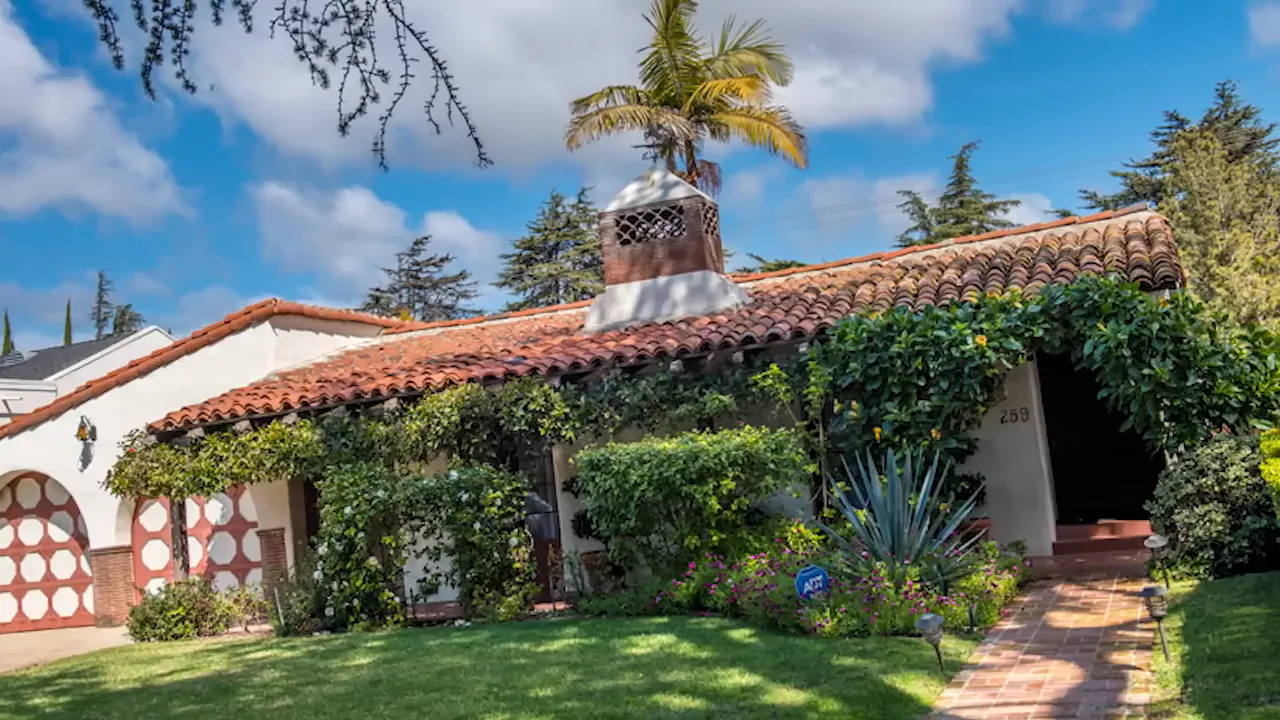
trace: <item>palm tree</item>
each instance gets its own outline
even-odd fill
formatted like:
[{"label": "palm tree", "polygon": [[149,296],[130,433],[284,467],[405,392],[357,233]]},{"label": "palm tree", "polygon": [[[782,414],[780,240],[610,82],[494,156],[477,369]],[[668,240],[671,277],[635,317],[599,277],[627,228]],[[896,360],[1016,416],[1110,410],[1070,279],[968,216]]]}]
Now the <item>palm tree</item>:
[{"label": "palm tree", "polygon": [[807,144],[804,132],[785,107],[772,104],[772,89],[790,83],[794,69],[781,44],[768,37],[761,20],[740,27],[732,17],[724,24],[719,36],[699,43],[693,23],[698,0],[655,0],[646,19],[654,33],[639,64],[639,85],[611,85],[571,103],[572,118],[566,133],[566,145],[571,151],[607,135],[638,131],[644,133],[647,158],[664,163],[667,169],[713,193],[719,189],[718,165],[698,157],[707,139],[723,142],[741,140],[781,157],[800,169],[807,167]]}]

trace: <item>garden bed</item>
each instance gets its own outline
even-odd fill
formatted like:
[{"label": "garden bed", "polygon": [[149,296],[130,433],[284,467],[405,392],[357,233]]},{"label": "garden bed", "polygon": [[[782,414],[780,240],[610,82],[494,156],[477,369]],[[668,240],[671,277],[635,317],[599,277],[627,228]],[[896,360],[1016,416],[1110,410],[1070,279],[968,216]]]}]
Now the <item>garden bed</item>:
[{"label": "garden bed", "polygon": [[[0,677],[0,718],[48,717],[121,719],[181,717],[192,720],[257,715],[285,718],[552,718],[777,717],[906,719],[922,717],[945,684],[929,646],[915,638],[815,639],[760,630],[726,619],[665,617],[520,623],[464,628],[441,628],[236,642],[147,644],[114,649]],[[948,636],[943,646],[949,672],[957,671],[976,643]]]}]

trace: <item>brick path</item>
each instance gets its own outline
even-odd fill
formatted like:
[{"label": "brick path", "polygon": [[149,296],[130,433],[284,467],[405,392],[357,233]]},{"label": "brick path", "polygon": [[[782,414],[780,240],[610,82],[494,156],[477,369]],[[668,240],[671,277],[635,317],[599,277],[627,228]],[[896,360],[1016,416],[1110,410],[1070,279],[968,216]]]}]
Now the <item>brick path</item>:
[{"label": "brick path", "polygon": [[1150,700],[1150,665],[1153,631],[1137,593],[1145,582],[1112,575],[1041,582],[1031,586],[1015,604],[1016,610],[995,627],[939,699],[931,719],[990,719],[1146,717],[1142,709]]}]

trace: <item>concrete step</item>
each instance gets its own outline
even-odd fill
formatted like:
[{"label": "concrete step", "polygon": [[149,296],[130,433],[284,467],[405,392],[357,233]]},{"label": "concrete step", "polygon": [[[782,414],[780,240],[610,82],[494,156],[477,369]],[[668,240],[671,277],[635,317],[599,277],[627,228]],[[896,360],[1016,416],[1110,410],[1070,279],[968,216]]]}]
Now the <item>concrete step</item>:
[{"label": "concrete step", "polygon": [[1142,550],[1144,541],[1153,532],[1148,520],[1104,520],[1097,523],[1082,525],[1061,525],[1057,527],[1057,540],[1054,544],[1053,551],[1055,555],[1076,555],[1100,552],[1109,552],[1135,550]]}]

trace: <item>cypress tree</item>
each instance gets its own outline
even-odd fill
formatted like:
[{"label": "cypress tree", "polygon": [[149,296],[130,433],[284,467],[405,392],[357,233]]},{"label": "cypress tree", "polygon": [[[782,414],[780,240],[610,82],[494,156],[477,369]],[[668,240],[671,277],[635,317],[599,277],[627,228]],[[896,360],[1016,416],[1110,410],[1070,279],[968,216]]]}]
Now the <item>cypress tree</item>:
[{"label": "cypress tree", "polygon": [[64,322],[63,345],[66,346],[73,344],[71,307],[71,302],[68,298],[66,305]]},{"label": "cypress tree", "polygon": [[3,315],[3,339],[0,345],[0,356],[9,354],[14,352],[16,348],[12,340],[10,321],[8,313],[6,308]]}]

